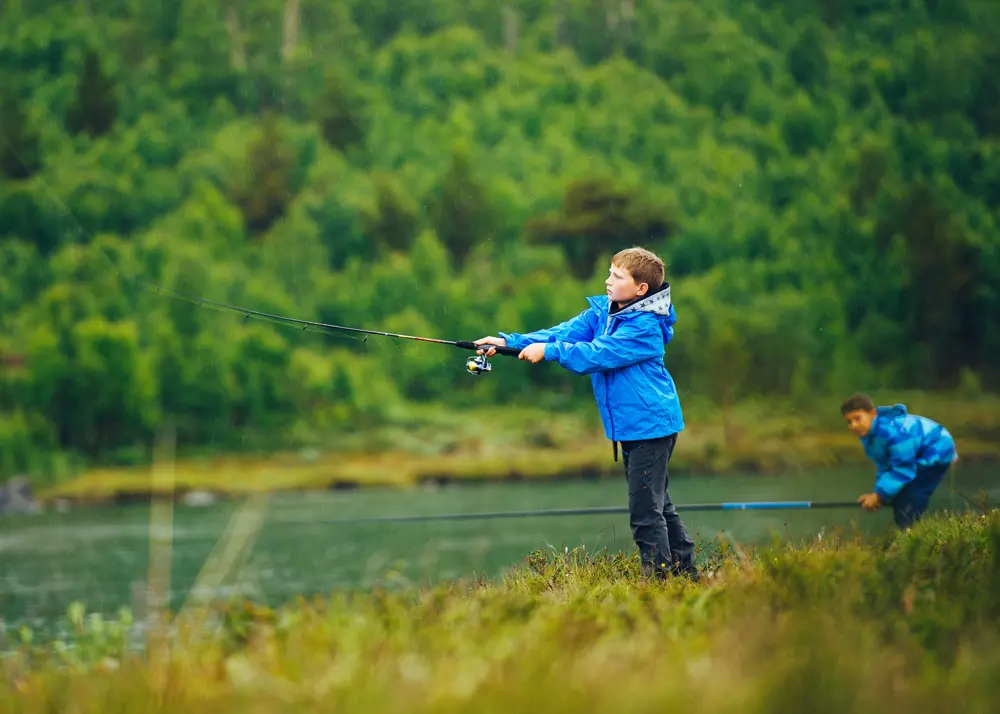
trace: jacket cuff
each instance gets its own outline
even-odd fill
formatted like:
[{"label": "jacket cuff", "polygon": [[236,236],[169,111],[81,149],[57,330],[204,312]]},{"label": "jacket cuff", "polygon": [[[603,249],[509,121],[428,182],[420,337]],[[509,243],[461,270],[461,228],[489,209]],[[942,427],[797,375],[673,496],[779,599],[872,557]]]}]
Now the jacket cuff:
[{"label": "jacket cuff", "polygon": [[891,502],[895,494],[891,495],[886,492],[884,488],[876,486],[874,492],[879,496],[883,503],[887,503]]},{"label": "jacket cuff", "polygon": [[520,335],[517,333],[506,333],[501,331],[497,333],[499,337],[503,338],[506,342],[507,347],[515,349],[523,349],[525,345],[520,344]]}]

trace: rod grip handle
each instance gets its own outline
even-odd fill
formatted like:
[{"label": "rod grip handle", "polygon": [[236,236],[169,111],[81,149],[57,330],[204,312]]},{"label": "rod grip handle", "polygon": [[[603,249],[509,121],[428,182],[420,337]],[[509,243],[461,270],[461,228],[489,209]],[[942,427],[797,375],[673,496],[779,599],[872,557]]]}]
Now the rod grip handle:
[{"label": "rod grip handle", "polygon": [[[481,349],[488,349],[492,345],[477,345],[471,341],[459,341],[455,343],[459,348],[475,351]],[[493,346],[497,354],[502,355],[516,357],[520,354],[520,350],[508,347],[503,347]]]}]

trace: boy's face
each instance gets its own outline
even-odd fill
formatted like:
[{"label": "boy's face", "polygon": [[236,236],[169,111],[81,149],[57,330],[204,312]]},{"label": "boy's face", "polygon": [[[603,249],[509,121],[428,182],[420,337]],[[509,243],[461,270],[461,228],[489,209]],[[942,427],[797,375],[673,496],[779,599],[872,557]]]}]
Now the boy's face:
[{"label": "boy's face", "polygon": [[868,433],[871,427],[872,422],[877,414],[877,410],[870,411],[862,409],[848,412],[844,415],[848,428],[854,434],[859,437],[865,437]]},{"label": "boy's face", "polygon": [[637,284],[630,272],[626,269],[612,264],[609,271],[609,276],[606,282],[606,289],[610,301],[623,305],[629,303],[646,294],[649,287],[645,282]]}]

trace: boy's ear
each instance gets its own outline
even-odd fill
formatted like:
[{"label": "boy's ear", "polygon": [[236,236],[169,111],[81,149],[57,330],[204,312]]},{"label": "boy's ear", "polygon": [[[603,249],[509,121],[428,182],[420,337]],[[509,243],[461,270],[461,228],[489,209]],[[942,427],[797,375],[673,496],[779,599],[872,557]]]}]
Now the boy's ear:
[{"label": "boy's ear", "polygon": [[642,282],[637,287],[637,295],[641,296],[645,295],[648,291],[649,287],[648,283]]}]

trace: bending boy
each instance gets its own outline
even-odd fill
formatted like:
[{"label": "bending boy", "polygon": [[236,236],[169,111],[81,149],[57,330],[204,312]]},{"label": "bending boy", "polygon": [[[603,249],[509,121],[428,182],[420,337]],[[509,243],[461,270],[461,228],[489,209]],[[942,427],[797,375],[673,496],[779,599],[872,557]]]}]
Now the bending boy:
[{"label": "bending boy", "polygon": [[588,297],[589,308],[570,320],[550,328],[524,334],[500,332],[500,337],[486,337],[476,341],[487,355],[495,354],[492,346],[507,346],[522,350],[518,358],[531,362],[554,361],[571,372],[590,375],[598,408],[607,437],[613,442],[616,457],[620,442],[628,487],[631,531],[640,553],[644,574],[665,577],[667,572],[683,573],[697,579],[693,556],[694,546],[668,495],[668,465],[679,433],[684,427],[680,404],[672,377],[664,366],[664,345],[671,340],[676,319],[662,260],[646,249],[632,248],[618,252],[612,260],[604,296]]},{"label": "bending boy", "polygon": [[958,459],[953,438],[946,428],[928,418],[907,413],[905,405],[876,407],[869,395],[855,394],[843,402],[841,410],[849,429],[860,438],[866,455],[876,464],[878,471],[874,492],[860,496],[857,501],[867,510],[875,511],[884,504],[891,503],[896,525],[904,530],[921,518],[928,507],[930,498],[950,466]]}]

